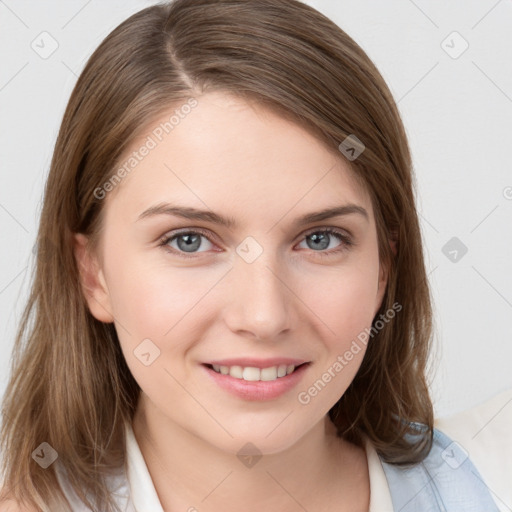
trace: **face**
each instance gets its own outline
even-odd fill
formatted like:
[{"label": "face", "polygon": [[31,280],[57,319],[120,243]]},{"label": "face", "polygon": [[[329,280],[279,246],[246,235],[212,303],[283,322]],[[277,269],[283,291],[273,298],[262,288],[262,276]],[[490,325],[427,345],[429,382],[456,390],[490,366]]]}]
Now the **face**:
[{"label": "face", "polygon": [[[142,147],[150,135],[157,143],[104,199],[104,227],[96,254],[89,255],[82,250],[83,237],[77,236],[76,253],[82,264],[84,288],[92,315],[103,322],[114,322],[127,364],[142,390],[142,399],[165,420],[224,450],[234,453],[249,440],[264,453],[275,453],[295,443],[324,418],[352,381],[364,356],[366,345],[353,342],[370,325],[385,292],[386,277],[379,264],[376,226],[369,196],[354,178],[346,162],[303,129],[265,109],[219,92],[197,97],[198,104],[160,142],[151,130],[168,120],[174,109],[158,118],[146,134],[133,144],[127,156]],[[342,208],[335,217],[301,219],[330,208]],[[280,376],[291,364],[297,367],[290,375]],[[191,217],[192,209],[207,211],[201,216]],[[188,209],[189,218],[177,214],[179,208]],[[216,216],[233,221],[231,225],[217,222]],[[219,364],[220,374],[207,365]]]}]

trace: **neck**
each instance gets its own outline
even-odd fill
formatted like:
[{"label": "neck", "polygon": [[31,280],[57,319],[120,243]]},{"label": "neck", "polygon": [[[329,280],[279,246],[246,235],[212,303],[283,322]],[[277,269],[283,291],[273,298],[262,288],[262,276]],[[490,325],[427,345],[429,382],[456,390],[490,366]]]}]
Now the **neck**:
[{"label": "neck", "polygon": [[225,451],[201,438],[160,414],[142,394],[133,422],[133,430],[164,511],[186,510],[209,511],[246,510],[250,512],[265,509],[295,512],[301,508],[308,510],[329,510],[328,503],[338,502],[337,510],[358,510],[354,503],[361,503],[361,510],[368,511],[369,495],[369,482],[365,451],[337,437],[335,427],[327,415],[297,442],[279,452],[252,458]]}]

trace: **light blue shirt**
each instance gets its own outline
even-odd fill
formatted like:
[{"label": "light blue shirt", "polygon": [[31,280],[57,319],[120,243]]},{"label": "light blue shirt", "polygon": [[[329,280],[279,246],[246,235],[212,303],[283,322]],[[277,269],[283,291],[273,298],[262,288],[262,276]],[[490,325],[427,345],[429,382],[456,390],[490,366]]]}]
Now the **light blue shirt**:
[{"label": "light blue shirt", "polygon": [[383,468],[387,478],[394,510],[402,512],[500,512],[480,474],[470,459],[468,453],[455,441],[439,430],[434,429],[433,444],[428,456],[420,463],[408,469],[382,462]]}]

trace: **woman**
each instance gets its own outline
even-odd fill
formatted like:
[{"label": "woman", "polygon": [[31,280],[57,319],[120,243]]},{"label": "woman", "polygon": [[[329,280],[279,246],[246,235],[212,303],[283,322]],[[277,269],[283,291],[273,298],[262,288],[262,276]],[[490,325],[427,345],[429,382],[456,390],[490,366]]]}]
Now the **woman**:
[{"label": "woman", "polygon": [[[315,10],[295,0],[178,0],[139,11],[114,30],[93,54],[75,86],[61,126],[46,187],[38,239],[37,269],[33,288],[16,343],[18,355],[4,401],[4,493],[8,510],[129,510],[223,511],[232,509],[376,511],[393,510],[500,510],[488,483],[504,487],[506,472],[481,474],[463,446],[435,426],[425,372],[431,337],[431,306],[413,190],[410,153],[400,117],[386,84],[368,57],[346,33]],[[484,432],[493,438],[500,423],[494,422]]]}]

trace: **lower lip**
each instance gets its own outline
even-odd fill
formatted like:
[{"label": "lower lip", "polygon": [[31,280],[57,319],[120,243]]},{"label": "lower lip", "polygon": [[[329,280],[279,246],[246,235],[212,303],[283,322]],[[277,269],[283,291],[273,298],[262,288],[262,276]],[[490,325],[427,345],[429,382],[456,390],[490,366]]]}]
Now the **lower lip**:
[{"label": "lower lip", "polygon": [[283,377],[279,377],[272,381],[247,381],[219,373],[205,365],[202,366],[210,377],[222,388],[234,395],[245,400],[260,401],[275,399],[290,390],[299,383],[310,362],[299,367],[292,373]]}]

